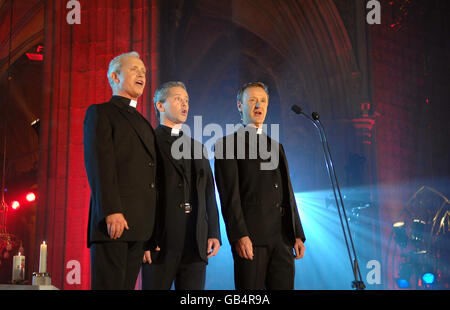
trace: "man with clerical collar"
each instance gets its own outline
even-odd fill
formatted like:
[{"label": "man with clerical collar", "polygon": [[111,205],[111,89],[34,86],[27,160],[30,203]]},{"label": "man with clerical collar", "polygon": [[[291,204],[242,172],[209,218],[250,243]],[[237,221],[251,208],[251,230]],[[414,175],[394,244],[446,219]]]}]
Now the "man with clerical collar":
[{"label": "man with clerical collar", "polygon": [[[218,213],[216,202],[214,181],[208,159],[204,156],[198,158],[193,154],[195,149],[204,149],[203,145],[186,135],[181,130],[182,124],[186,121],[189,109],[189,98],[184,82],[167,82],[155,91],[154,100],[155,108],[160,124],[155,130],[158,153],[159,206],[155,234],[143,258],[144,264],[142,268],[142,281],[143,289],[169,290],[173,282],[176,290],[200,290],[204,289],[208,258],[216,255],[220,247],[221,242]],[[189,148],[190,152],[182,151],[180,147]],[[174,142],[181,138],[181,145]],[[180,152],[189,156],[179,156]]]},{"label": "man with clerical collar", "polygon": [[136,110],[137,100],[142,95],[146,82],[146,67],[135,51],[117,56],[110,62],[107,75],[113,94],[109,102],[91,105],[87,110],[84,122],[84,152],[85,166],[91,191],[88,231],[88,244],[91,256],[91,289],[134,289],[144,253],[144,246],[152,235],[155,220],[157,191],[156,184],[156,166],[157,156],[155,148],[155,135],[150,123]]},{"label": "man with clerical collar", "polygon": [[[295,253],[295,259],[303,258],[305,237],[300,220],[290,179],[286,156],[281,144],[267,136],[262,130],[269,102],[269,93],[265,84],[258,82],[244,84],[237,94],[237,105],[244,127],[235,132],[218,140],[215,146],[215,175],[221,203],[222,212],[234,260],[234,278],[236,289],[294,289],[295,267],[293,249]],[[279,156],[273,165],[263,166],[269,158],[262,156],[265,150],[271,157]],[[252,150],[256,151],[252,158]],[[243,143],[244,147],[238,147]],[[269,153],[265,148],[270,149]]]}]

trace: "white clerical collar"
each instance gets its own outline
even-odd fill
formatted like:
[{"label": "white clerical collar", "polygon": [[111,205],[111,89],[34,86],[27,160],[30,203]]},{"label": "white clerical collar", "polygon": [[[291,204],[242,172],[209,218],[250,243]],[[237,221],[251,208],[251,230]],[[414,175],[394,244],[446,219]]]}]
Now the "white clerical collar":
[{"label": "white clerical collar", "polygon": [[246,126],[252,127],[257,129],[256,133],[259,135],[260,134],[263,132],[263,128],[261,124],[258,128],[255,124],[249,124]]},{"label": "white clerical collar", "polygon": [[172,128],[171,131],[171,136],[179,136],[179,134],[180,130],[176,128]]},{"label": "white clerical collar", "polygon": [[137,101],[135,100],[130,100],[130,104],[128,104],[134,108],[136,108],[137,104]]},{"label": "white clerical collar", "polygon": [[181,125],[174,125],[176,126],[172,127],[171,132],[171,136],[179,136],[181,127]]}]

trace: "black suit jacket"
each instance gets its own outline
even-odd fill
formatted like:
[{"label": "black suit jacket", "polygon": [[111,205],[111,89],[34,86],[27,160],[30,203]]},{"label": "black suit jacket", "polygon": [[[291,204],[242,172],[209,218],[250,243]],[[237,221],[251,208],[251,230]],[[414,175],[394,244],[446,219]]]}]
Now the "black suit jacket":
[{"label": "black suit jacket", "polygon": [[[243,236],[249,236],[254,245],[264,245],[272,237],[265,227],[262,213],[263,209],[275,208],[279,198],[275,190],[278,185],[271,181],[260,169],[263,160],[259,157],[253,159],[249,158],[249,150],[253,148],[256,150],[256,146],[249,143],[248,139],[245,139],[246,158],[238,159],[238,133],[243,134],[247,129],[241,128],[233,134],[218,140],[215,147],[216,156],[215,163],[215,176],[220,197],[222,213],[231,245]],[[286,210],[282,223],[284,230],[293,246],[296,238],[305,239],[290,179],[286,156],[282,145],[269,137],[271,147],[279,147],[279,162],[281,175],[284,179],[285,189],[284,206]],[[234,144],[233,159],[225,158],[226,150]],[[234,143],[230,143],[230,139],[234,139]],[[224,158],[218,158],[222,153]]]},{"label": "black suit jacket", "polygon": [[[185,224],[180,222],[185,220],[183,211],[179,207],[181,203],[184,203],[184,175],[182,169],[177,161],[172,156],[169,152],[169,148],[163,146],[163,144],[171,144],[169,138],[160,125],[155,130],[159,156],[158,161],[159,167],[158,171],[159,189],[159,203],[160,207],[157,218],[157,225],[155,236],[152,240],[150,247],[152,249],[158,244],[162,250],[155,258],[155,263],[162,259],[170,246],[167,241],[167,235],[169,230],[181,229]],[[195,236],[200,258],[207,261],[207,238],[216,238],[221,242],[218,213],[215,192],[215,185],[208,159],[204,156],[198,158],[194,158],[194,171],[190,172],[195,175],[195,184],[197,197],[193,197],[194,207],[198,209],[189,216],[196,214],[195,225]],[[203,150],[203,145],[197,141],[184,135],[179,139],[183,139],[190,144],[192,155],[194,150]]]},{"label": "black suit jacket", "polygon": [[[91,191],[88,231],[88,247],[94,242],[113,241],[147,241],[151,236],[153,231],[157,196],[156,179],[156,157],[154,132],[150,124],[133,108],[129,106],[130,100],[119,96],[113,96],[109,102],[92,105],[87,109],[84,122],[84,154],[85,166]],[[108,236],[105,217],[114,213],[123,213],[130,229],[125,230],[120,239],[112,240]]]}]

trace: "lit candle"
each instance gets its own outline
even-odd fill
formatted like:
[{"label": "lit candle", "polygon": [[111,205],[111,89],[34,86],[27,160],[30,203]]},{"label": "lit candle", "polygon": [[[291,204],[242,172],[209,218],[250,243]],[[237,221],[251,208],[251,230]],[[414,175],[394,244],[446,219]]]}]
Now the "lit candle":
[{"label": "lit candle", "polygon": [[46,273],[47,271],[47,245],[44,240],[43,242],[40,246],[40,258],[39,269],[39,273]]},{"label": "lit candle", "polygon": [[25,277],[25,257],[23,254],[22,256],[20,252],[15,257],[14,255],[13,260],[12,280],[13,282],[18,281],[23,281]]}]

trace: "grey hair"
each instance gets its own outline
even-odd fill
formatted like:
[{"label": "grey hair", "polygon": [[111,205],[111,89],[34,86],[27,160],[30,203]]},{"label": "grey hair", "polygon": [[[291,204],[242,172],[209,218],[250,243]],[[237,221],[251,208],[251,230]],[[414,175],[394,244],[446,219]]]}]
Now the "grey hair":
[{"label": "grey hair", "polygon": [[164,103],[168,97],[170,88],[175,87],[181,87],[185,90],[187,91],[185,84],[183,82],[175,81],[170,81],[163,84],[155,91],[153,99],[154,104],[156,113],[159,121],[160,119],[160,112],[157,108],[157,103],[160,102]]},{"label": "grey hair", "polygon": [[140,58],[140,56],[137,52],[133,51],[132,52],[124,53],[117,56],[110,61],[107,74],[108,80],[111,87],[114,91],[114,81],[110,75],[114,72],[118,74],[120,73],[120,71],[122,64],[122,59],[126,57],[132,56],[135,57]]}]

